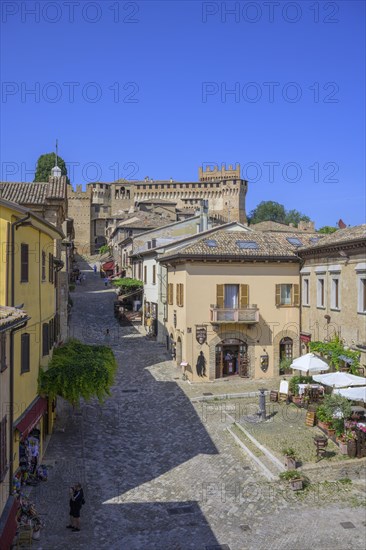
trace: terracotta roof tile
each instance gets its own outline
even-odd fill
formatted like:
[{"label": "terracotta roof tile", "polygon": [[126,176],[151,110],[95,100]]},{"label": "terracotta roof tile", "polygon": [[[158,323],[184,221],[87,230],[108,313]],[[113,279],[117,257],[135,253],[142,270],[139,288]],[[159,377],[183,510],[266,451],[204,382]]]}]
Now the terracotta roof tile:
[{"label": "terracotta roof tile", "polygon": [[49,182],[1,182],[1,187],[2,191],[1,198],[13,202],[20,204],[45,204],[50,199],[66,199],[66,182],[58,179],[55,181]]},{"label": "terracotta roof tile", "polygon": [[27,318],[27,313],[23,310],[17,309],[17,308],[0,305],[0,330],[4,330],[8,327],[9,328],[16,323],[21,320]]},{"label": "terracotta roof tile", "polygon": [[[311,248],[313,249],[325,246],[340,244],[345,243],[356,240],[365,240],[366,245],[366,224],[361,225],[355,226],[337,230],[336,232],[327,235],[323,235],[321,240],[316,243],[311,243]],[[320,236],[319,232],[316,236]]]}]

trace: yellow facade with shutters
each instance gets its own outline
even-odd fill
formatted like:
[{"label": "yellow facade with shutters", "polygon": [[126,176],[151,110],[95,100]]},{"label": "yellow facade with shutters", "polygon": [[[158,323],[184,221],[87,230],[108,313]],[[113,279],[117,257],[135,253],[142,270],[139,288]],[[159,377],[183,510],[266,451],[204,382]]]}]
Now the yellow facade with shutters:
[{"label": "yellow facade with shutters", "polygon": [[190,381],[206,381],[234,375],[253,379],[270,378],[279,374],[280,362],[282,358],[296,357],[300,354],[299,341],[300,328],[299,291],[299,264],[292,262],[252,262],[244,263],[184,261],[173,267],[168,267],[167,312],[166,326],[177,365],[182,365],[183,372]]},{"label": "yellow facade with shutters", "polygon": [[[55,240],[63,236],[52,225],[18,205],[4,201],[0,201],[0,233],[2,256],[0,267],[0,303],[4,305],[21,306],[30,318],[26,327],[14,334],[14,411],[13,426],[15,426],[27,416],[38,399],[38,377],[40,368],[47,366],[51,357],[57,326],[56,293],[56,280],[57,276],[54,263]],[[50,404],[38,424],[41,434],[41,443],[40,456],[42,456],[45,436],[52,430],[54,416]],[[22,436],[15,428],[13,432],[14,472],[19,462],[19,442]],[[12,223],[26,218],[25,222],[12,229]]]}]

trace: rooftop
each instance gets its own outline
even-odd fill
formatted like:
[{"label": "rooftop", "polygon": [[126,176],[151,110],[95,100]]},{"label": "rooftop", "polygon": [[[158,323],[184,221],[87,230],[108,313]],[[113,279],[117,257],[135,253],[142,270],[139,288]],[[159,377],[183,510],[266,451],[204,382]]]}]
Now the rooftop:
[{"label": "rooftop", "polygon": [[0,305],[0,331],[4,331],[4,330],[12,328],[12,326],[26,319],[27,319],[27,313],[23,310],[11,307]]},{"label": "rooftop", "polygon": [[51,199],[66,199],[67,187],[65,179],[61,178],[54,178],[54,181],[50,182],[1,182],[0,184],[2,191],[1,198],[15,203],[31,205],[40,204],[44,204]]},{"label": "rooftop", "polygon": [[322,239],[315,243],[311,243],[311,249],[316,249],[345,243],[345,244],[349,243],[353,241],[366,240],[366,224],[362,224],[357,226],[349,227],[342,229],[338,229],[336,232],[322,236]]},{"label": "rooftop", "polygon": [[281,223],[272,221],[265,221],[249,225],[252,229],[260,231],[271,231],[282,232],[303,233],[315,233],[315,231],[310,231],[295,227],[290,226],[286,224]]}]

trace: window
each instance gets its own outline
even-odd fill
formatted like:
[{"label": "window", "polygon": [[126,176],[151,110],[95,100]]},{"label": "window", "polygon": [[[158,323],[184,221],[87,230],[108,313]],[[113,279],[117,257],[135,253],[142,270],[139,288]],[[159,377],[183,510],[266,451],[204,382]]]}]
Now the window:
[{"label": "window", "polygon": [[147,266],[144,266],[144,278],[143,280],[146,285],[147,282]]},{"label": "window", "polygon": [[45,281],[46,279],[46,254],[43,250],[42,252],[42,281]]},{"label": "window", "polygon": [[21,282],[28,282],[29,278],[29,269],[28,265],[29,259],[29,246],[26,244],[21,243]]},{"label": "window", "polygon": [[49,324],[45,322],[42,326],[42,356],[45,356],[49,354]]},{"label": "window", "polygon": [[294,237],[287,237],[287,241],[291,244],[297,247],[303,245],[302,241],[298,238]]},{"label": "window", "polygon": [[2,333],[1,335],[0,333],[0,373],[6,370],[7,366],[6,361],[6,333]]},{"label": "window", "polygon": [[335,277],[331,279],[331,309],[339,310],[340,308],[340,279]]},{"label": "window", "polygon": [[21,374],[30,371],[30,337],[29,333],[23,333],[21,336]]},{"label": "window", "polygon": [[177,284],[176,287],[176,300],[177,306],[182,307],[184,304],[184,300],[183,296],[184,290],[184,285],[182,284]]},{"label": "window", "polygon": [[53,346],[55,339],[55,330],[54,319],[51,319],[49,323],[49,348],[50,350]]},{"label": "window", "polygon": [[302,304],[306,306],[310,305],[310,282],[308,278],[303,278],[302,298]]},{"label": "window", "polygon": [[299,306],[299,284],[277,284],[276,287],[276,306]]},{"label": "window", "polygon": [[152,281],[152,285],[153,283],[155,286],[156,282],[156,265],[153,265]]},{"label": "window", "polygon": [[288,337],[284,337],[280,342],[280,361],[285,360],[289,360],[293,358],[293,340]]},{"label": "window", "polygon": [[169,305],[173,305],[173,285],[174,284],[170,283],[168,285],[168,303]]},{"label": "window", "polygon": [[216,302],[217,308],[222,309],[243,309],[249,306],[249,285],[245,284],[237,285],[230,285],[216,285]]},{"label": "window", "polygon": [[323,278],[318,278],[317,281],[317,307],[320,308],[324,308],[325,306],[325,279]]},{"label": "window", "polygon": [[7,459],[7,418],[8,417],[4,416],[0,423],[0,483],[4,478],[8,468]]},{"label": "window", "polygon": [[[213,239],[207,239],[205,242],[205,244],[209,247],[213,247],[211,248],[217,247],[217,241]],[[191,201],[192,203],[193,205],[193,201]]]},{"label": "window", "polygon": [[49,253],[49,282],[52,283],[54,282],[54,278],[53,263],[53,257],[52,253]]},{"label": "window", "polygon": [[366,313],[366,275],[361,276],[363,277],[359,277],[358,282],[358,313]]}]

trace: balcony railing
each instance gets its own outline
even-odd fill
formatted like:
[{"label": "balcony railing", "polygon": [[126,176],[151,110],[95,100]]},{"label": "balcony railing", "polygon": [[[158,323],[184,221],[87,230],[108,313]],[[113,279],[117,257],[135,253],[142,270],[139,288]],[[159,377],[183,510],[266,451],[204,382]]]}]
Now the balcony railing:
[{"label": "balcony railing", "polygon": [[214,306],[210,306],[211,317],[210,319],[212,323],[228,323],[232,322],[249,324],[258,323],[259,321],[259,310],[256,305],[252,305],[249,307],[241,309],[225,308],[218,308]]}]

